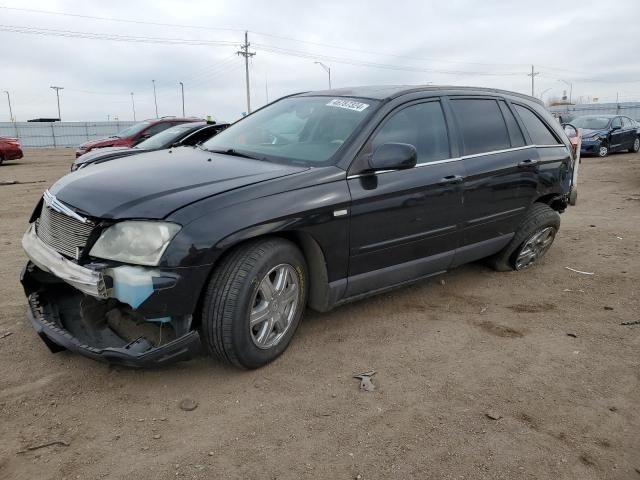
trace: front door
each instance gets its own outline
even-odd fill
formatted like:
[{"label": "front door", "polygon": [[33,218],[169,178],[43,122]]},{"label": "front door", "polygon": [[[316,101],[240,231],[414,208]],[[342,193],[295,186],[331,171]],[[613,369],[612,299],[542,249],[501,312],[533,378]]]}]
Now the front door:
[{"label": "front door", "polygon": [[615,117],[612,121],[611,126],[612,130],[610,134],[610,151],[612,152],[621,150],[625,148],[626,146],[627,135],[623,128],[622,121],[622,117]]},{"label": "front door", "polygon": [[[360,168],[350,172],[348,182],[352,198],[350,232],[349,279],[346,296],[352,296],[444,271],[449,267],[458,241],[458,223],[462,208],[462,184],[464,171],[460,161],[451,161],[451,149],[448,130],[440,100],[413,103],[398,108],[384,120],[369,140],[354,165]],[[366,160],[378,146],[390,142],[408,143],[417,148],[419,164],[413,169],[366,173]]]}]

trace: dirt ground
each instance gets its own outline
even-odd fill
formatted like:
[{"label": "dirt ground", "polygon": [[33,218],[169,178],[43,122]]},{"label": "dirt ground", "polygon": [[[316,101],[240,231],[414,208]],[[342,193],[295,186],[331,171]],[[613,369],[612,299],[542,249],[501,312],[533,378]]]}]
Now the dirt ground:
[{"label": "dirt ground", "polygon": [[[25,319],[26,302],[17,278],[26,259],[19,243],[31,211],[44,189],[69,169],[73,153],[68,150],[29,151],[25,159],[0,166],[0,180],[16,180],[24,183],[0,186],[0,479],[298,479],[302,478],[351,479],[640,479],[640,325],[620,325],[640,320],[640,155],[616,154],[605,159],[587,158],[582,162],[579,205],[564,213],[559,237],[542,264],[522,273],[496,273],[479,264],[465,266],[438,279],[348,305],[326,314],[308,312],[287,352],[271,365],[256,371],[239,371],[204,357],[160,370],[136,371],[110,367],[68,352],[50,354]],[[375,392],[361,392],[352,373],[375,369]],[[199,403],[194,411],[182,411],[178,403],[187,397]],[[566,270],[566,266],[595,274],[586,276]],[[55,441],[65,442],[33,450],[25,449]]]}]

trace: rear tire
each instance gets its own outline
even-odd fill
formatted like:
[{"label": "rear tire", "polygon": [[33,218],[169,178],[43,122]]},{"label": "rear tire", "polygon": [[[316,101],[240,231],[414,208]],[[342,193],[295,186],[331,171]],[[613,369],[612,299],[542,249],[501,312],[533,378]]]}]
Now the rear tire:
[{"label": "rear tire", "polygon": [[[560,226],[560,214],[544,203],[534,203],[528,212],[524,220],[507,246],[496,255],[488,259],[489,265],[497,271],[509,271],[526,269],[542,257],[550,247]],[[523,258],[521,254],[527,254],[527,247],[530,251],[531,258],[525,265],[520,262]]]},{"label": "rear tire", "polygon": [[209,353],[225,362],[241,368],[253,369],[263,366],[277,358],[287,347],[296,330],[305,309],[307,298],[307,268],[303,255],[293,243],[279,238],[253,240],[232,250],[215,269],[206,289],[201,314],[200,332],[203,344]]},{"label": "rear tire", "polygon": [[2,165],[4,161],[4,157],[3,154],[0,154],[0,165]]},{"label": "rear tire", "polygon": [[640,152],[640,137],[636,137],[632,146],[629,150],[630,153],[637,153],[639,150]]}]

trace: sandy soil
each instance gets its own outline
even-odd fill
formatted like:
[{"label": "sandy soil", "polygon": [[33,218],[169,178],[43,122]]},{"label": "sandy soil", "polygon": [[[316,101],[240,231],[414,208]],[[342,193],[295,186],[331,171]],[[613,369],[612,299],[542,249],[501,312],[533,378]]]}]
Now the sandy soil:
[{"label": "sandy soil", "polygon": [[[258,371],[242,372],[203,358],[155,371],[118,370],[70,353],[50,354],[25,319],[26,303],[17,278],[25,260],[19,243],[31,211],[42,191],[70,167],[72,151],[29,151],[27,158],[0,166],[0,180],[31,182],[0,187],[0,479],[160,479],[189,478],[298,479],[302,478],[565,479],[640,479],[640,325],[624,326],[620,323],[640,320],[640,155],[617,154],[605,159],[586,158],[581,165],[580,204],[563,214],[560,235],[544,262],[524,273],[495,273],[480,265],[465,266],[439,279],[349,305],[326,314],[309,312],[287,352],[278,361]],[[352,373],[375,368],[375,392],[361,392]],[[182,411],[178,405],[186,397],[199,402],[195,411]],[[34,450],[23,450],[53,441],[66,442]],[[581,275],[564,269],[566,265],[595,275]]]}]

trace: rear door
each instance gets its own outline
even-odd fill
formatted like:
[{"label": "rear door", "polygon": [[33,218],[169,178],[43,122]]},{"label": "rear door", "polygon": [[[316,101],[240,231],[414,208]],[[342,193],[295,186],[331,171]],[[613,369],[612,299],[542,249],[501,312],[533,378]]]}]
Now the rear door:
[{"label": "rear door", "polygon": [[637,130],[634,124],[633,120],[627,117],[622,117],[622,123],[625,136],[625,148],[629,149],[632,148],[636,138],[637,138]]},{"label": "rear door", "polygon": [[[437,99],[412,102],[398,107],[383,120],[366,143],[351,169],[348,182],[352,198],[350,233],[349,281],[346,296],[352,296],[446,270],[450,265],[458,240],[458,223],[462,209],[462,184],[464,170],[460,162],[453,160],[448,129],[441,102]],[[369,157],[378,146],[390,142],[408,143],[417,148],[419,164],[413,169],[370,173],[365,171]]]},{"label": "rear door", "polygon": [[462,227],[462,242],[453,264],[458,265],[495,253],[507,243],[534,197],[537,187],[537,168],[538,156],[534,147],[526,144],[524,136],[510,108],[502,99],[489,97],[451,97],[448,103],[455,123],[465,171],[463,198],[464,208]]}]

